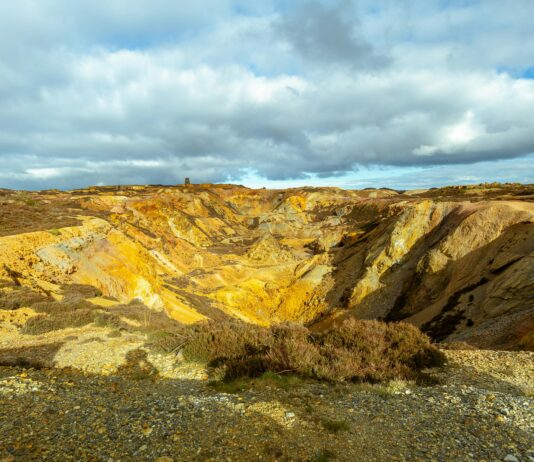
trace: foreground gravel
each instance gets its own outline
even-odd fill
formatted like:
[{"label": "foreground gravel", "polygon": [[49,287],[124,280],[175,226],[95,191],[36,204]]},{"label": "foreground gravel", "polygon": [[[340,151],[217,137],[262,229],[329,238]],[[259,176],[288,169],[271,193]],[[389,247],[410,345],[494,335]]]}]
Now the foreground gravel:
[{"label": "foreground gravel", "polygon": [[[64,370],[38,370],[0,367],[0,461],[172,461],[404,461],[423,460],[446,461],[534,461],[534,398],[517,384],[500,387],[498,379],[483,381],[484,372],[479,372],[476,384],[469,380],[461,384],[456,364],[453,382],[429,387],[400,384],[389,388],[351,385],[336,386],[311,382],[284,389],[277,387],[257,386],[236,394],[219,393],[202,380],[176,379],[172,380],[140,375],[108,376],[90,375]],[[523,354],[520,370],[531,367],[532,356]],[[471,379],[476,376],[471,367],[468,372]]]}]

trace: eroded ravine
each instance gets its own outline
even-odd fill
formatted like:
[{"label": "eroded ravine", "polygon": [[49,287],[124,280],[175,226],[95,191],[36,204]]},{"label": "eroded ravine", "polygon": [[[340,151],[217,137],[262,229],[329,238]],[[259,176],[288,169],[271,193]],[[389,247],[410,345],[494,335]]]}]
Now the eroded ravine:
[{"label": "eroded ravine", "polygon": [[131,187],[97,188],[69,192],[47,191],[36,193],[1,192],[0,280],[16,279],[22,285],[60,299],[63,284],[85,284],[99,289],[107,301],[125,304],[136,298],[152,310],[165,310],[176,320],[187,323],[230,316],[261,324],[291,320],[321,328],[350,316],[414,322],[438,340],[460,339],[482,346],[531,348],[534,311],[534,256],[532,188],[510,185],[506,187],[455,189],[400,194],[390,190],[345,191],[333,188],[306,188],[287,190],[253,190],[236,186],[199,185],[186,187]]}]

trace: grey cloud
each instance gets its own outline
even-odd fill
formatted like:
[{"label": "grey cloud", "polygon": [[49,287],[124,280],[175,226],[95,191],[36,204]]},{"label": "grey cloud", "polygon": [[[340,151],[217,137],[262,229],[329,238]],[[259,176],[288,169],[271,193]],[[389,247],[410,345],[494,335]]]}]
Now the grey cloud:
[{"label": "grey cloud", "polygon": [[[441,77],[440,83],[431,89],[433,76],[372,79],[362,78],[349,85],[346,77],[333,75],[319,87],[302,81],[298,96],[288,96],[286,79],[265,81],[242,71],[210,71],[202,78],[203,71],[166,69],[165,58],[152,56],[149,61],[133,72],[120,87],[103,87],[96,91],[91,81],[77,80],[65,88],[37,101],[27,101],[20,113],[8,105],[0,107],[0,122],[12,121],[12,131],[0,138],[0,157],[12,154],[6,161],[26,184],[61,184],[62,176],[23,176],[28,168],[68,168],[62,172],[70,179],[65,184],[73,185],[80,181],[103,182],[177,182],[186,174],[203,181],[226,181],[244,168],[250,168],[271,179],[297,178],[305,172],[316,173],[321,177],[351,170],[356,165],[425,165],[469,162],[517,156],[534,151],[532,132],[533,109],[517,92],[509,110],[504,110],[502,97],[477,103],[471,94],[486,82],[482,76],[460,91],[453,77]],[[471,129],[464,116],[474,106],[477,119],[473,124],[497,126],[501,120],[502,132],[481,132],[474,140],[449,140],[439,136],[444,127],[460,124],[459,131]],[[161,80],[161,73],[146,75],[143,70],[146,65],[150,68],[175,73],[174,78]],[[99,72],[113,73],[113,60],[101,59]],[[155,162],[150,166],[120,163],[125,159]],[[254,98],[263,96],[262,91],[273,93],[260,103]],[[513,94],[513,81],[507,81],[504,86]],[[414,151],[426,146],[428,151],[422,155]],[[183,72],[192,82],[181,82]],[[248,87],[254,90],[250,95],[242,90]],[[137,90],[143,90],[143,98],[136,94]],[[14,114],[19,118],[19,129]]]},{"label": "grey cloud", "polygon": [[[401,31],[391,32],[399,44],[393,47],[394,58],[389,67],[380,67],[375,59],[384,54],[372,30],[383,30],[393,10],[386,9],[371,20],[364,1],[358,13],[359,25],[350,7],[337,4],[302,3],[300,9],[274,12],[267,3],[249,15],[233,15],[231,2],[207,2],[179,12],[173,1],[150,3],[145,21],[139,9],[126,9],[124,1],[74,3],[57,0],[24,1],[0,20],[0,187],[70,187],[102,183],[177,183],[188,175],[198,181],[236,181],[250,170],[272,180],[336,176],[362,166],[431,166],[516,158],[534,152],[534,80],[518,80],[474,64],[449,66],[445,57],[439,71],[432,68],[437,57],[428,58],[436,45],[431,40],[401,44]],[[171,30],[173,23],[193,32],[155,45],[129,49],[128,40],[140,36],[149,41],[161,38],[153,29]],[[435,10],[430,6],[413,21],[432,20]],[[199,13],[212,6],[219,19],[209,21]],[[475,20],[470,9],[464,22],[471,27]],[[437,41],[444,50],[449,48],[444,37]],[[67,17],[66,26],[57,19],[62,12]],[[280,44],[292,39],[292,51]],[[297,57],[304,58],[297,68],[293,67]],[[274,29],[270,26],[275,16],[279,18]],[[401,49],[412,55],[402,58]]]},{"label": "grey cloud", "polygon": [[293,50],[304,59],[326,63],[348,64],[354,68],[361,69],[380,68],[385,66],[390,62],[389,58],[376,52],[371,44],[366,41],[358,32],[358,22],[354,15],[350,2],[346,1],[338,3],[333,6],[326,6],[318,2],[312,1],[303,4],[290,14],[283,16],[273,24],[273,28],[280,37],[288,42]]},{"label": "grey cloud", "polygon": [[457,71],[472,69],[521,71],[530,65],[534,54],[534,38],[531,19],[534,15],[534,3],[530,0],[517,0],[513,2],[505,2],[498,0],[478,0],[474,1],[454,0],[428,0],[417,2],[410,0],[382,0],[378,8],[376,0],[359,0],[360,11],[364,12],[361,23],[367,37],[375,43],[382,41],[391,45],[390,53],[396,63],[413,68],[433,68],[438,72],[445,68]]}]

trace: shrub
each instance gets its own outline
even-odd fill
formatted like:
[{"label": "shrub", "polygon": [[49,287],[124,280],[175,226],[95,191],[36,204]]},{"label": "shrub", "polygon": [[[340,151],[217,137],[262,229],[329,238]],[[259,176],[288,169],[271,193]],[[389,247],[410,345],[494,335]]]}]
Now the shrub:
[{"label": "shrub", "polygon": [[176,347],[182,345],[184,336],[182,324],[168,317],[167,313],[154,311],[137,301],[124,305],[116,305],[110,308],[104,308],[85,299],[101,295],[100,289],[88,285],[72,284],[62,286],[64,298],[60,301],[44,297],[38,293],[25,288],[19,288],[6,293],[0,293],[0,308],[10,307],[10,309],[28,305],[40,315],[28,319],[20,332],[26,334],[36,335],[60,329],[80,327],[93,323],[99,327],[105,327],[117,330],[126,330],[141,333],[147,335],[150,345],[164,351],[174,351]]},{"label": "shrub", "polygon": [[69,284],[64,284],[61,286],[64,295],[67,299],[72,298],[90,298],[97,297],[102,295],[102,291],[96,287],[90,285],[84,284],[78,284],[73,283]]},{"label": "shrub", "polygon": [[93,314],[93,320],[96,326],[101,327],[106,327],[115,329],[119,329],[123,327],[123,323],[120,319],[116,314],[111,312],[98,310]]},{"label": "shrub", "polygon": [[34,199],[32,197],[29,193],[23,192],[18,192],[13,196],[14,200],[21,202],[29,206],[35,206],[38,202]]},{"label": "shrub", "polygon": [[155,332],[173,332],[180,328],[182,325],[168,316],[165,311],[155,311],[147,307],[140,302],[134,300],[128,304],[122,305],[117,305],[110,309],[110,310],[118,316],[132,321],[140,326],[141,330],[144,330],[148,334]]},{"label": "shrub", "polygon": [[184,344],[186,338],[187,338],[185,334],[178,331],[175,332],[171,330],[153,330],[148,333],[148,344],[154,349],[161,352],[168,353],[174,352],[180,349]]},{"label": "shrub", "polygon": [[[213,364],[239,359],[245,363],[247,359],[252,359],[264,352],[271,340],[268,329],[260,326],[251,325],[236,321],[215,322],[211,321],[189,327],[182,354],[188,361],[203,362]],[[236,363],[235,367],[239,367]]]},{"label": "shrub", "polygon": [[71,299],[69,300],[59,301],[51,300],[35,303],[32,305],[32,309],[40,313],[46,313],[60,317],[66,314],[82,310],[90,310],[95,308],[96,306],[87,301],[82,299]]},{"label": "shrub", "polygon": [[397,379],[411,379],[418,378],[422,369],[441,364],[444,358],[442,353],[430,344],[429,338],[412,325],[401,323],[388,324],[376,321],[364,321],[352,319],[322,333],[313,333],[303,326],[291,324],[276,325],[268,328],[246,324],[236,321],[208,322],[190,327],[185,339],[182,353],[186,360],[204,362],[211,366],[215,374],[227,380],[243,377],[258,377],[267,372],[280,374],[288,372],[299,376],[332,381],[369,381],[373,382]]},{"label": "shrub", "polygon": [[41,302],[48,299],[44,295],[25,287],[16,287],[9,291],[4,291],[0,292],[0,309],[7,310],[15,310],[22,307],[28,307],[33,306],[36,302]]},{"label": "shrub", "polygon": [[24,334],[36,335],[44,333],[67,328],[80,327],[84,326],[93,322],[95,318],[96,310],[81,309],[75,311],[62,313],[60,316],[54,315],[38,315],[27,320],[20,332]]},{"label": "shrub", "polygon": [[43,369],[49,366],[39,359],[30,358],[26,357],[19,356],[14,358],[0,358],[0,366],[5,367],[14,367],[26,369]]},{"label": "shrub", "polygon": [[63,301],[50,300],[37,302],[32,304],[32,309],[41,314],[28,319],[20,331],[24,334],[37,335],[61,329],[70,328],[81,327],[94,322],[106,314],[96,306],[89,302],[81,298],[75,297],[70,298],[66,297]]}]

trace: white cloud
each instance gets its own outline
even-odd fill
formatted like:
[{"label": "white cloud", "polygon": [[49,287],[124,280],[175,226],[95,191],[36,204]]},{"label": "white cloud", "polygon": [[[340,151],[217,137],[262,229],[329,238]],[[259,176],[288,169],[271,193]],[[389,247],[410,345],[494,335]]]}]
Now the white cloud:
[{"label": "white cloud", "polygon": [[59,177],[67,173],[64,168],[30,168],[25,171],[32,177],[37,178],[47,179]]},{"label": "white cloud", "polygon": [[444,126],[441,132],[440,138],[435,145],[422,145],[413,150],[414,155],[427,156],[431,156],[438,152],[452,153],[462,151],[470,143],[476,139],[487,135],[484,126],[476,121],[474,111],[468,110],[461,119],[461,120],[454,124],[449,126]]},{"label": "white cloud", "polygon": [[[534,152],[534,80],[515,78],[511,73],[531,65],[524,50],[534,50],[534,40],[524,17],[515,17],[498,2],[453,2],[445,9],[432,0],[412,9],[412,2],[383,2],[377,11],[375,2],[363,1],[353,9],[348,2],[297,2],[282,9],[272,2],[203,1],[181,8],[169,1],[127,3],[121,0],[70,3],[62,0],[21,1],[0,12],[0,171],[3,184],[15,187],[75,186],[93,183],[174,183],[189,175],[199,181],[239,181],[247,171],[272,180],[332,177],[366,166],[418,167],[517,158]],[[493,35],[502,39],[503,45],[490,39],[491,49],[484,49],[483,39]],[[331,24],[338,24],[337,35],[328,36]],[[308,17],[308,26],[301,28],[298,21]],[[531,4],[519,1],[527,13]]]}]

